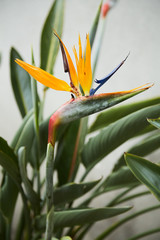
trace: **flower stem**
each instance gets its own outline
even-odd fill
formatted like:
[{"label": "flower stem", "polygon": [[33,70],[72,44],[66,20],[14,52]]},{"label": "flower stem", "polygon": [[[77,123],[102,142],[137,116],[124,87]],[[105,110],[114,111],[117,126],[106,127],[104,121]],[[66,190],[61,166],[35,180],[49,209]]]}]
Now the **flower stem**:
[{"label": "flower stem", "polygon": [[47,215],[46,224],[46,225],[45,240],[51,240],[53,231],[54,219],[54,206],[53,206]]},{"label": "flower stem", "polygon": [[51,240],[52,235],[53,231],[53,224],[54,214],[53,197],[53,179],[54,161],[54,148],[52,144],[48,143],[47,150],[47,154],[46,161],[47,159],[46,166],[46,194],[47,208],[47,212],[46,227],[45,240]]}]

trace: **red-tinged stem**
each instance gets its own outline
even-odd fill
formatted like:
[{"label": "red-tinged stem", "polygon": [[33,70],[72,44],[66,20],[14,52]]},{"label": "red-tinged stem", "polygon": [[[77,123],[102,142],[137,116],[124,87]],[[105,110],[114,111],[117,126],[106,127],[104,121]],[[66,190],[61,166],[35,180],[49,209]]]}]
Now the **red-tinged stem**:
[{"label": "red-tinged stem", "polygon": [[102,17],[104,17],[105,18],[107,14],[110,9],[110,4],[107,2],[103,4],[102,7],[101,12],[102,10]]}]

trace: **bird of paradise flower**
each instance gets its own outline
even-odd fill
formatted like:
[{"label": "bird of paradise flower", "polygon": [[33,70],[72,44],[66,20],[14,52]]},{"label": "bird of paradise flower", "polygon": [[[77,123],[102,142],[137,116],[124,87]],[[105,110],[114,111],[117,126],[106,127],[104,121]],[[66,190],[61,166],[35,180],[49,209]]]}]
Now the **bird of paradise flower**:
[{"label": "bird of paradise flower", "polygon": [[58,39],[60,44],[65,72],[68,72],[70,80],[70,85],[63,80],[59,79],[38,67],[29,64],[21,60],[17,59],[14,61],[18,64],[24,69],[35,79],[47,87],[60,91],[67,91],[72,93],[72,99],[56,111],[50,119],[49,126],[49,136],[48,141],[54,144],[55,140],[55,129],[57,125],[64,124],[74,120],[91,114],[112,106],[143,91],[151,87],[153,84],[146,84],[137,88],[126,91],[117,92],[101,94],[94,95],[99,88],[110,79],[117,70],[123,65],[129,55],[110,73],[107,76],[100,80],[94,80],[99,85],[95,88],[91,88],[92,84],[91,54],[91,49],[89,37],[89,34],[86,35],[86,46],[85,51],[82,52],[82,47],[80,35],[78,44],[79,46],[79,53],[78,55],[74,45],[73,50],[76,62],[76,69],[70,55],[65,45],[61,39],[55,31],[54,34]]}]

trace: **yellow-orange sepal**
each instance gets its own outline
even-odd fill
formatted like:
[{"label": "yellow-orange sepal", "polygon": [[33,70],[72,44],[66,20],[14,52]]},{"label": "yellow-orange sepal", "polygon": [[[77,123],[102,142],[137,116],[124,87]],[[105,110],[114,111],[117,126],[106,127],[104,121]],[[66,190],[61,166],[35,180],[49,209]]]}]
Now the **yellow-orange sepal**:
[{"label": "yellow-orange sepal", "polygon": [[41,83],[47,87],[51,88],[55,90],[64,91],[72,92],[72,88],[64,81],[57,78],[45,71],[40,68],[34,66],[24,62],[24,61],[17,59],[14,61],[18,64],[30,74],[33,78]]}]

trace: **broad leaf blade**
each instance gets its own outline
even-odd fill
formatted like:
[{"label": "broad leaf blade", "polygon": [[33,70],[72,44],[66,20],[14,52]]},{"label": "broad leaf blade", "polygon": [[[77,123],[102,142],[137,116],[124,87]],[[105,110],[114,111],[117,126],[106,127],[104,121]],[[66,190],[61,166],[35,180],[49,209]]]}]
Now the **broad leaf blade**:
[{"label": "broad leaf blade", "polygon": [[[159,132],[157,135],[155,132],[150,136],[149,136],[136,144],[136,145],[130,148],[130,149],[126,151],[135,155],[142,156],[140,157],[146,156],[154,151],[160,147],[160,136]],[[118,160],[115,166],[114,167],[113,171],[117,171],[118,169],[126,164],[125,162],[124,155],[122,155]]]},{"label": "broad leaf blade", "polygon": [[123,143],[135,136],[138,133],[147,127],[149,124],[146,119],[147,118],[151,116],[156,117],[159,115],[160,107],[160,105],[156,105],[154,106],[148,107],[131,114],[119,120],[112,124],[111,124],[107,127],[95,137],[90,138],[88,142],[85,146],[82,152],[82,160],[85,166],[88,167],[92,167],[104,157],[115,149]]},{"label": "broad leaf blade", "polygon": [[97,180],[97,181],[82,183],[73,183],[67,184],[55,189],[54,192],[54,204],[57,205],[64,203],[67,203],[72,201],[82,196],[93,188],[98,184],[100,180]]},{"label": "broad leaf blade", "polygon": [[15,98],[21,114],[23,118],[26,115],[29,110],[33,107],[32,102],[31,86],[30,77],[28,73],[15,63],[15,59],[17,58],[22,60],[22,59],[18,52],[13,48],[12,47],[10,54],[10,62],[11,80],[12,86]]},{"label": "broad leaf blade", "polygon": [[159,201],[160,199],[160,166],[147,160],[140,157],[132,154],[127,153],[126,152],[125,157],[126,162],[130,169],[139,181],[146,185],[149,189],[155,196]]},{"label": "broad leaf blade", "polygon": [[59,43],[55,36],[53,34],[53,30],[55,30],[61,38],[63,26],[64,10],[64,0],[55,0],[51,8],[47,18],[44,25],[42,32],[41,41],[41,68],[45,70],[50,73],[52,73],[54,64],[57,56],[59,47]]},{"label": "broad leaf blade", "polygon": [[[32,114],[30,114],[29,117],[28,117],[22,122],[22,126],[20,128],[16,137],[16,141],[17,140],[14,144],[14,150],[17,154],[19,149],[19,148],[23,146],[26,148],[26,158],[27,162],[30,162],[32,166],[36,166],[36,161],[35,157],[31,157],[35,150],[37,149],[33,148],[32,149],[33,144],[33,140],[37,138],[35,137],[34,124],[34,115]],[[36,156],[36,153],[33,155]]]},{"label": "broad leaf blade", "polygon": [[[0,211],[2,215],[6,220],[7,222],[11,222],[15,207],[17,198],[18,196],[18,188],[17,186],[12,179],[12,178],[7,175],[6,174],[4,181],[4,182],[0,189]],[[0,217],[0,222],[1,220],[1,215]]]},{"label": "broad leaf blade", "polygon": [[[18,194],[18,184],[19,186],[21,180],[20,177],[18,166],[18,161],[16,156],[13,151],[8,145],[6,141],[4,139],[0,138],[0,163],[4,168],[8,174],[5,174],[3,184],[0,189],[0,210],[5,219],[9,222],[11,222]],[[1,222],[1,218],[0,216],[0,220]]]},{"label": "broad leaf blade", "polygon": [[23,129],[30,118],[32,115],[33,117],[33,110],[32,110],[29,112],[28,113],[24,118],[21,125],[20,126],[15,135],[13,139],[11,144],[12,148],[14,148],[15,149],[20,137],[22,133]]},{"label": "broad leaf blade", "polygon": [[160,101],[160,97],[152,99],[129,104],[128,104],[110,109],[103,112],[98,115],[96,119],[92,124],[89,130],[89,132],[92,132],[100,129],[124,117],[134,112],[144,108],[150,106],[158,104]]},{"label": "broad leaf blade", "polygon": [[[77,210],[77,209],[65,211],[55,212],[54,219],[54,227],[56,228],[69,227],[73,226],[82,225],[89,223],[94,223],[94,222],[109,218],[123,213],[131,209],[131,207],[123,207],[121,208],[107,208],[87,209],[81,209]],[[37,229],[42,230],[45,228],[46,215],[45,215],[36,219],[36,225]]]},{"label": "broad leaf blade", "polygon": [[16,156],[13,151],[8,145],[6,141],[2,138],[0,138],[0,164],[6,171],[12,179],[17,185],[21,182],[20,177],[18,165],[18,161]]}]

